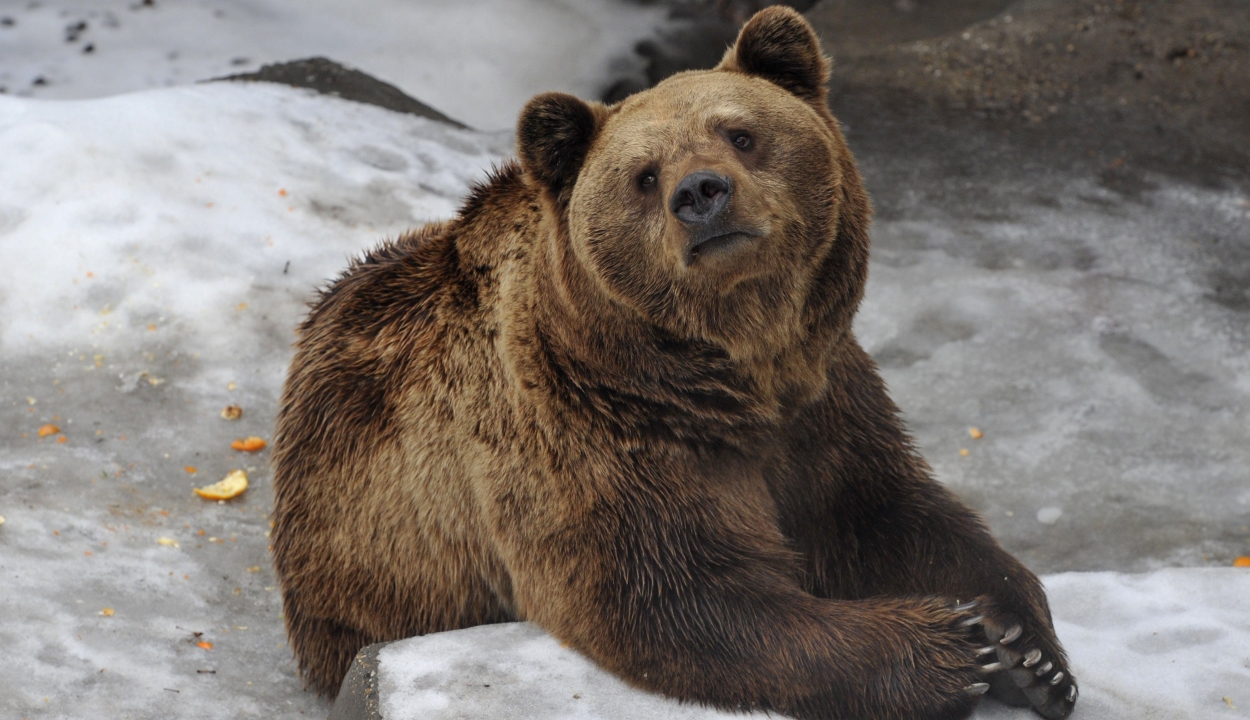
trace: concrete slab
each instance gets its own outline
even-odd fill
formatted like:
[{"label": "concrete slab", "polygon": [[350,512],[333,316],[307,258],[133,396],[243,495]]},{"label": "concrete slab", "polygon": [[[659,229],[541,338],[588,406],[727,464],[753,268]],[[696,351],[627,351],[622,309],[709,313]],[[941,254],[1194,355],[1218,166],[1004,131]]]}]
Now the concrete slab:
[{"label": "concrete slab", "polygon": [[[1082,690],[1072,720],[1140,720],[1145,717],[1190,720],[1244,717],[1237,704],[1250,705],[1250,627],[1247,623],[1250,572],[1236,569],[1171,569],[1145,575],[1106,573],[1069,573],[1045,577],[1059,634],[1066,642]],[[340,701],[330,720],[456,720],[474,718],[546,718],[568,720],[649,720],[656,717],[701,720],[768,716],[721,711],[685,704],[631,688],[529,623],[509,623],[429,635],[372,647],[352,673],[375,678],[376,711]],[[987,698],[978,708],[973,720],[1028,720],[1038,717],[1027,709],[1010,708]]]}]

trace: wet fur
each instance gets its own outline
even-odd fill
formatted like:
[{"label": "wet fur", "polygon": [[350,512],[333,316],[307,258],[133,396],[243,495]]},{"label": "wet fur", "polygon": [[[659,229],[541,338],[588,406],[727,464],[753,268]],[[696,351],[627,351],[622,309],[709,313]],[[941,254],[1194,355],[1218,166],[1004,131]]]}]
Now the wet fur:
[{"label": "wet fur", "polygon": [[[517,135],[523,164],[505,164],[473,192],[455,221],[425,227],[378,248],[353,265],[318,299],[303,326],[283,397],[274,446],[275,488],[273,547],[289,636],[304,679],[318,692],[333,698],[357,650],[366,644],[487,623],[529,619],[637,687],[722,708],[766,708],[803,718],[960,718],[977,702],[964,688],[982,680],[973,651],[985,635],[954,602],[978,597],[991,636],[1019,618],[1026,642],[1063,665],[1042,589],[1035,576],[994,542],[979,519],[934,480],[905,432],[874,365],[850,332],[867,273],[869,201],[823,93],[828,67],[801,15],[775,8],[756,17],[717,71],[687,74],[610,109],[557,95],[539,96],[523,114]],[[726,93],[785,93],[802,103],[803,140],[823,147],[756,170],[712,157],[739,174],[744,204],[776,215],[787,239],[757,274],[729,264],[717,283],[669,277],[677,263],[632,256],[641,242],[654,257],[674,230],[609,192],[616,159],[636,150],[616,144],[610,128],[711,83],[723,83]],[[1019,702],[1010,685],[997,681],[997,694]]]}]

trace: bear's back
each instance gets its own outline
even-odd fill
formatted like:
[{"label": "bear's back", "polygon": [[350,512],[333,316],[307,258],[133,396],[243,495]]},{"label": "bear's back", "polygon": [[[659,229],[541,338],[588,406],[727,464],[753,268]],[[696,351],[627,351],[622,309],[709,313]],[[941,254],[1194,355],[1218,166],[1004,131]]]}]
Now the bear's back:
[{"label": "bear's back", "polygon": [[[315,575],[320,579],[305,585],[306,605],[346,604],[370,637],[399,637],[463,624],[470,613],[477,623],[507,618],[499,604],[502,571],[492,549],[485,547],[471,477],[482,448],[516,441],[500,435],[512,426],[500,359],[495,350],[499,315],[498,276],[509,262],[526,254],[516,247],[526,235],[529,205],[513,196],[526,190],[519,174],[505,167],[471,195],[458,219],[426,226],[370,251],[321,294],[302,325],[278,417],[273,456],[275,500],[273,540],[276,566],[284,580]],[[376,612],[378,608],[442,608],[438,617]],[[344,601],[341,587],[360,588]],[[455,564],[431,558],[459,558]]]}]

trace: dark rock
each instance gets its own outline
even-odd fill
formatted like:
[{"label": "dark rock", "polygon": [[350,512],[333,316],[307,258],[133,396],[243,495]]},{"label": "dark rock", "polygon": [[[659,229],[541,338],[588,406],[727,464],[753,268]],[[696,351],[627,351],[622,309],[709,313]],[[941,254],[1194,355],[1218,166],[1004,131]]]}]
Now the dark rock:
[{"label": "dark rock", "polygon": [[378,643],[367,646],[359,651],[341,686],[338,696],[327,720],[381,720],[379,709],[379,695],[377,681],[379,664],[378,652],[389,643]]},{"label": "dark rock", "polygon": [[657,37],[640,41],[633,50],[642,60],[642,73],[614,79],[600,97],[608,104],[618,102],[631,94],[653,86],[671,75],[687,70],[708,69],[716,65],[737,36],[739,27],[756,12],[771,5],[788,5],[803,13],[814,5],[816,0],[789,0],[782,2],[771,0],[661,0],[662,4],[669,7],[670,27],[659,32]]},{"label": "dark rock", "polygon": [[411,114],[446,123],[458,128],[468,127],[406,94],[397,87],[323,57],[314,58],[267,65],[255,72],[225,76],[212,80],[263,82],[270,82],[311,89],[318,92],[403,113]]}]

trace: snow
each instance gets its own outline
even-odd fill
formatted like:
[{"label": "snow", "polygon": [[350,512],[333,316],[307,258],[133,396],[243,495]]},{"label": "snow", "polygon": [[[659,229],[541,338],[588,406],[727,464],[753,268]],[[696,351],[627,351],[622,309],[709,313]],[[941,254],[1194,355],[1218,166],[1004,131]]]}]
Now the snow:
[{"label": "snow", "polygon": [[[218,83],[83,101],[0,100],[0,354],[3,382],[0,464],[0,648],[0,716],[79,717],[89,710],[99,716],[256,717],[282,707],[314,714],[325,708],[295,680],[264,540],[271,495],[264,459],[227,450],[233,437],[269,434],[295,328],[314,289],[339,272],[351,255],[426,220],[451,217],[469,186],[507,153],[510,137],[456,130],[432,121],[276,85]],[[239,467],[247,467],[253,487],[229,505],[206,502],[190,493]],[[44,422],[59,425],[67,442],[35,437]],[[217,413],[230,402],[244,407],[244,419],[227,423]],[[179,541],[176,548],[157,543],[164,536]]]},{"label": "snow", "polygon": [[[508,149],[509,137],[458,132],[438,123],[270,84],[216,84],[82,102],[36,102],[0,97],[0,150],[8,160],[0,168],[0,222],[7,261],[0,274],[8,295],[0,342],[9,350],[76,346],[85,354],[144,344],[144,339],[176,333],[226,371],[233,362],[253,358],[259,344],[237,338],[238,325],[252,322],[241,304],[255,302],[259,312],[272,311],[272,296],[285,303],[303,301],[307,290],[340,271],[348,254],[425,221],[452,216],[465,189]],[[204,379],[224,385],[224,376]]]},{"label": "snow", "polygon": [[[1072,720],[1210,720],[1242,717],[1250,702],[1250,574],[1233,569],[1169,569],[1143,575],[1108,573],[1066,573],[1044,577],[1059,635],[1065,642],[1081,692]],[[745,714],[714,711],[632,689],[531,624],[515,623],[427,635],[386,645],[378,654],[380,714],[389,720],[430,720],[496,717],[559,718],[563,720],[629,720],[665,717],[689,719],[742,718]],[[1027,709],[1014,709],[986,699],[974,715],[975,720],[1025,720],[1038,717]]]},{"label": "snow", "polygon": [[[1144,571],[1174,565],[1230,564],[1236,555],[1250,555],[1250,316],[1247,308],[1218,300],[1221,277],[1238,272],[1236,247],[1250,248],[1250,192],[1235,185],[1194,186],[1157,173],[1141,172],[1144,191],[1126,194],[1111,189],[1103,179],[1043,166],[1024,167],[986,150],[973,178],[952,176],[932,158],[859,154],[879,211],[873,227],[873,261],[866,297],[855,324],[859,339],[881,366],[884,379],[938,477],[985,515],[995,534],[1035,571],[1090,570]],[[981,440],[969,437],[971,426],[984,431]]]},{"label": "snow", "polygon": [[[456,119],[483,130],[511,128],[524,102],[541,91],[558,90],[598,98],[613,71],[632,70],[641,61],[631,53],[633,45],[665,20],[665,11],[658,6],[609,0],[313,0],[157,0],[149,6],[138,0],[49,0],[45,2],[0,4],[0,18],[11,18],[13,26],[0,26],[0,86],[11,92],[46,98],[87,98],[187,83],[252,70],[263,64],[324,55],[388,82]],[[86,29],[74,35],[67,29],[85,21]]]}]

